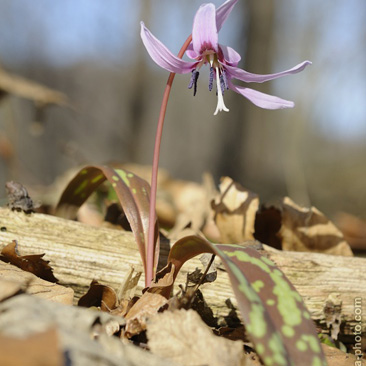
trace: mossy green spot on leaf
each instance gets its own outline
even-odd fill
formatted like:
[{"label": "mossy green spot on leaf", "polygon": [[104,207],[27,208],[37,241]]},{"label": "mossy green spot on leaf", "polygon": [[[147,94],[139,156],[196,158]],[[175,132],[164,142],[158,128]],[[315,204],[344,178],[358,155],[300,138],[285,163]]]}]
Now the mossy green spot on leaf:
[{"label": "mossy green spot on leaf", "polygon": [[287,325],[283,325],[285,326],[282,326],[281,330],[282,332],[285,336],[290,338],[294,336],[295,334],[294,328],[291,327]]},{"label": "mossy green spot on leaf", "polygon": [[268,299],[266,302],[267,305],[271,306],[275,305],[275,300],[272,299]]},{"label": "mossy green spot on leaf", "polygon": [[264,353],[265,352],[265,348],[263,344],[259,343],[256,346],[256,351],[259,355]]},{"label": "mossy green spot on leaf", "polygon": [[138,193],[137,192],[135,188],[132,188],[132,193],[134,194]]},{"label": "mossy green spot on leaf", "polygon": [[323,366],[326,364],[324,363],[323,363],[321,359],[318,356],[314,356],[312,361],[312,365],[310,366]]},{"label": "mossy green spot on leaf", "polygon": [[265,357],[263,361],[264,361],[265,365],[269,366],[273,365],[274,361],[271,357],[267,356],[268,357]]},{"label": "mossy green spot on leaf", "polygon": [[120,177],[127,186],[130,187],[130,180],[128,179],[128,175],[124,170],[120,169],[115,169],[115,171]]},{"label": "mossy green spot on leaf", "polygon": [[89,183],[89,179],[84,179],[86,180],[83,180],[81,184],[74,190],[74,195],[78,195],[87,187]]},{"label": "mossy green spot on leaf", "polygon": [[91,183],[94,184],[96,183],[104,177],[104,175],[102,174],[100,174],[98,175],[91,180]]},{"label": "mossy green spot on leaf", "polygon": [[266,264],[259,259],[257,258],[252,257],[246,253],[241,251],[233,251],[235,252],[224,251],[225,254],[230,257],[234,257],[234,256],[240,261],[244,262],[248,262],[261,268],[264,272],[268,273],[272,272],[271,271],[267,264]]},{"label": "mossy green spot on leaf", "polygon": [[271,266],[275,266],[274,262],[272,261],[268,258],[263,256],[261,259],[263,262]]},{"label": "mossy green spot on leaf", "polygon": [[280,335],[276,332],[277,333],[273,333],[268,343],[269,347],[273,353],[273,358],[276,362],[276,364],[281,365],[287,365],[287,363],[285,355],[285,350],[282,343]]},{"label": "mossy green spot on leaf", "polygon": [[86,169],[82,169],[84,170],[81,170],[79,174],[82,175],[84,175],[88,173],[88,170]]},{"label": "mossy green spot on leaf", "polygon": [[274,269],[272,273],[277,276],[279,277],[283,277],[283,273],[279,270],[278,269]]},{"label": "mossy green spot on leaf", "polygon": [[112,187],[115,187],[113,188],[117,187],[117,183],[112,183]]},{"label": "mossy green spot on leaf", "polygon": [[265,287],[264,286],[264,285],[263,281],[259,280],[258,280],[253,283],[252,284],[253,289],[258,293],[259,291],[260,293],[261,288]]},{"label": "mossy green spot on leaf", "polygon": [[319,343],[317,338],[310,334],[310,335],[303,334],[301,337],[301,339],[308,343],[312,351],[316,353],[320,353],[321,351]]},{"label": "mossy green spot on leaf", "polygon": [[249,311],[250,324],[247,325],[247,328],[250,333],[259,338],[265,336],[267,332],[267,325],[264,318],[264,309],[261,305],[257,304],[252,304],[250,312]]},{"label": "mossy green spot on leaf", "polygon": [[132,173],[128,173],[127,176],[129,178],[133,178],[134,176],[134,174]]},{"label": "mossy green spot on leaf", "polygon": [[[298,308],[296,300],[297,298],[297,292],[293,291],[290,286],[288,282],[285,280],[280,271],[277,270],[270,273],[270,277],[271,277],[275,284],[273,291],[274,295],[276,295],[278,300],[277,306],[279,311],[282,316],[283,320],[286,325],[293,326],[301,324],[302,320],[302,311]],[[286,296],[283,295],[286,294]]]},{"label": "mossy green spot on leaf", "polygon": [[301,340],[298,340],[296,343],[296,348],[300,351],[306,351],[308,348],[307,344],[305,344],[307,343]]},{"label": "mossy green spot on leaf", "polygon": [[113,180],[117,182],[118,181],[121,179],[117,176],[113,175],[112,178]]}]

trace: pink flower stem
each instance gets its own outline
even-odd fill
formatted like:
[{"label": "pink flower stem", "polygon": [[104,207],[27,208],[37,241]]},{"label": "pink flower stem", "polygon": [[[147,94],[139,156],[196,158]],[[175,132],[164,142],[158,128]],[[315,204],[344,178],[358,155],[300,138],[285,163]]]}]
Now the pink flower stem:
[{"label": "pink flower stem", "polygon": [[[160,148],[163,128],[167,105],[171,88],[176,73],[170,73],[164,93],[160,111],[157,129],[156,133],[154,150],[151,183],[150,207],[149,216],[149,225],[147,251],[147,264],[145,282],[146,287],[150,286],[151,282],[154,277],[154,263],[155,233],[156,211],[156,202],[157,182]],[[190,35],[185,42],[178,54],[178,58],[182,58],[185,52],[192,40],[192,36]]]}]

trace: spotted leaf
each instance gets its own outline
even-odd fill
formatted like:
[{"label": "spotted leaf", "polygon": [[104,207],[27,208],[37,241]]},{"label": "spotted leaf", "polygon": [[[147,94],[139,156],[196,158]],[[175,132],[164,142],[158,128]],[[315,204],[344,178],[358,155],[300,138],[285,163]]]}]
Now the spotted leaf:
[{"label": "spotted leaf", "polygon": [[[77,175],[71,180],[62,194],[56,210],[58,216],[70,219],[74,219],[79,208],[96,189],[107,179],[114,189],[128,221],[130,225],[139,249],[145,271],[146,271],[147,240],[148,236],[149,216],[150,186],[146,181],[129,171],[122,169],[105,166],[88,166],[79,171]],[[159,248],[158,238],[155,239],[155,264],[157,263],[157,259]]]},{"label": "spotted leaf", "polygon": [[[317,337],[316,330],[309,313],[300,295],[286,277],[284,273],[270,260],[252,247],[232,244],[213,244],[198,236],[187,236],[176,242],[171,249],[168,260],[168,266],[174,269],[173,279],[175,279],[180,269],[185,262],[195,256],[205,252],[219,255],[228,273],[248,334],[264,364],[270,366],[295,366],[299,365],[320,366],[326,365],[325,357]],[[170,293],[171,286],[160,290],[166,296]],[[164,275],[168,271],[163,269],[159,274]]]}]

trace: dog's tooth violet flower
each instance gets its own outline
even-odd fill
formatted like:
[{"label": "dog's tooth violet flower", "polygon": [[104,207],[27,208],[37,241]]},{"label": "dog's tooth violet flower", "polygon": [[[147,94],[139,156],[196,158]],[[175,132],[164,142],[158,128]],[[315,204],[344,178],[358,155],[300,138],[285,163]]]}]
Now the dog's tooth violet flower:
[{"label": "dog's tooth violet flower", "polygon": [[192,34],[192,41],[186,52],[187,56],[195,61],[189,63],[177,57],[166,48],[145,26],[141,21],[141,38],[151,58],[161,67],[173,73],[185,74],[191,72],[191,79],[188,88],[193,88],[195,96],[197,89],[197,82],[200,68],[207,64],[210,68],[210,73],[208,85],[210,91],[213,87],[214,79],[216,82],[218,100],[215,115],[220,111],[229,111],[224,102],[223,95],[225,90],[230,89],[242,95],[261,108],[270,109],[292,108],[295,103],[280,98],[259,92],[243,86],[235,85],[231,82],[234,78],[247,83],[255,82],[260,83],[290,74],[298,73],[312,62],[305,61],[288,70],[278,73],[263,75],[249,73],[237,67],[241,57],[234,49],[218,43],[218,33],[238,0],[228,0],[217,9],[210,3],[201,5],[194,18]]}]

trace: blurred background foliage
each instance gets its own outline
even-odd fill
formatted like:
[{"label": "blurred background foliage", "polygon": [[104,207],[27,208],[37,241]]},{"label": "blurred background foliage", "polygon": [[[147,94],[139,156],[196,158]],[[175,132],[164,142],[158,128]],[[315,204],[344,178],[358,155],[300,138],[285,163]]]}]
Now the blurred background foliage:
[{"label": "blurred background foliage", "polygon": [[[228,175],[259,195],[262,202],[272,202],[286,194],[299,204],[314,205],[331,216],[338,211],[346,211],[365,218],[366,196],[365,191],[366,169],[366,3],[362,0],[291,1],[287,0],[240,0],[220,34],[220,43],[232,46],[243,56],[239,66],[251,72],[264,74],[284,70],[308,58],[314,64],[299,74],[252,87],[296,102],[293,110],[268,111],[259,109],[243,98],[230,91],[225,94],[225,102],[231,112],[212,116],[217,102],[215,95],[207,90],[208,73],[200,76],[196,98],[187,87],[190,75],[178,75],[174,82],[168,109],[161,153],[161,165],[175,178],[200,181],[203,172],[211,172],[218,183],[220,176]],[[190,32],[194,15],[202,1],[164,0],[79,0],[47,1],[1,0],[0,5],[0,64],[2,68],[66,93],[73,108],[54,106],[38,109],[33,102],[10,95],[0,100],[0,181],[2,188],[7,180],[17,180],[29,187],[48,185],[70,168],[90,163],[127,162],[151,164],[155,132],[161,99],[168,74],[150,60],[139,36],[141,21],[176,54]],[[5,192],[1,190],[0,198],[4,198]],[[222,2],[214,0],[218,7]]]}]

